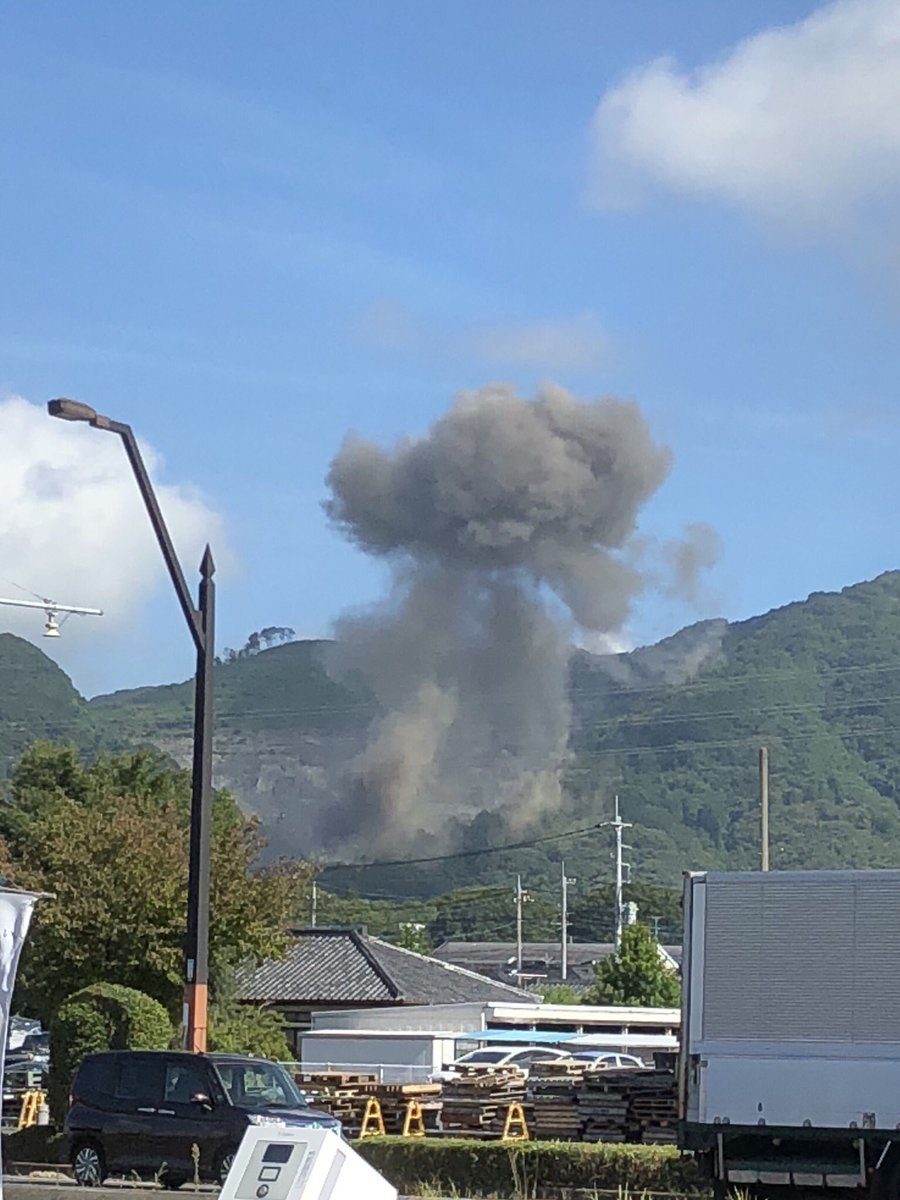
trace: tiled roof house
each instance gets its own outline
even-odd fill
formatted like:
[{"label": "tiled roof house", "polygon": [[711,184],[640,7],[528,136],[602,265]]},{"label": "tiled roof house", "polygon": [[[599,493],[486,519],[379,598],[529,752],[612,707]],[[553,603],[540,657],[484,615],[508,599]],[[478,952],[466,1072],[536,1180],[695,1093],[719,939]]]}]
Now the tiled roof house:
[{"label": "tiled roof house", "polygon": [[410,951],[353,929],[315,928],[294,931],[291,948],[283,959],[266,961],[256,969],[247,972],[239,979],[238,998],[243,1002],[269,1005],[284,1014],[289,1029],[299,1032],[309,1028],[313,1011],[409,1005],[535,1001],[533,994],[456,965]]}]

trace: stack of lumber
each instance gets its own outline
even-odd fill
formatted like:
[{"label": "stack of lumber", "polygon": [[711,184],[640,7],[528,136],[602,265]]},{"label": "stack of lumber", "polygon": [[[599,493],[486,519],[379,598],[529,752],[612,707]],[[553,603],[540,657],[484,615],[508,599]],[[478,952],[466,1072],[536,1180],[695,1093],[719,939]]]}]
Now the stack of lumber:
[{"label": "stack of lumber", "polygon": [[426,1130],[435,1131],[442,1106],[441,1098],[442,1088],[441,1083],[384,1083],[364,1085],[365,1096],[375,1096],[378,1100],[381,1108],[386,1134],[398,1134],[402,1133],[408,1105],[412,1101],[417,1101],[420,1105]]},{"label": "stack of lumber", "polygon": [[670,1144],[676,1141],[677,1115],[677,1099],[675,1074],[666,1070],[625,1068],[620,1069],[599,1068],[586,1071],[577,1103],[583,1123],[583,1140],[591,1142],[641,1142],[659,1144]]},{"label": "stack of lumber", "polygon": [[588,1142],[626,1142],[629,1133],[628,1076],[640,1072],[636,1070],[596,1068],[586,1070],[578,1096],[578,1110],[582,1125],[582,1140]]},{"label": "stack of lumber", "polygon": [[455,1080],[443,1083],[379,1083],[374,1075],[342,1072],[298,1073],[295,1079],[312,1103],[339,1119],[349,1137],[359,1134],[369,1098],[378,1099],[387,1133],[401,1133],[409,1102],[416,1099],[421,1106],[426,1130],[467,1137],[493,1138],[502,1135],[510,1104],[523,1104],[531,1136],[539,1139],[668,1144],[676,1142],[677,1110],[675,1074],[669,1070],[594,1067],[573,1060],[534,1064],[529,1077],[516,1067],[469,1067]]},{"label": "stack of lumber", "polygon": [[543,1140],[581,1140],[583,1115],[579,1107],[579,1095],[582,1087],[586,1064],[566,1061],[551,1062],[533,1064],[528,1078],[527,1095],[530,1111],[528,1125],[532,1137]]},{"label": "stack of lumber", "polygon": [[328,1071],[324,1072],[300,1072],[295,1075],[295,1080],[312,1105],[325,1111],[340,1120],[345,1132],[358,1131],[364,1114],[366,1099],[362,1095],[362,1088],[378,1082],[374,1074]]},{"label": "stack of lumber", "polygon": [[356,1136],[360,1131],[369,1097],[378,1099],[387,1133],[402,1133],[408,1102],[418,1100],[422,1108],[426,1129],[435,1129],[440,1109],[441,1085],[432,1083],[379,1083],[373,1074],[355,1074],[339,1072],[300,1072],[294,1078],[313,1105],[326,1111],[340,1120],[348,1136]]},{"label": "stack of lumber", "polygon": [[653,1069],[635,1072],[629,1086],[630,1114],[635,1126],[639,1129],[641,1142],[656,1144],[671,1144],[676,1141],[677,1121],[677,1093],[674,1073],[666,1070]]},{"label": "stack of lumber", "polygon": [[514,1067],[468,1068],[456,1079],[444,1083],[441,1125],[443,1132],[465,1137],[493,1137],[502,1135],[510,1103],[524,1103],[526,1088],[526,1077],[524,1072]]}]

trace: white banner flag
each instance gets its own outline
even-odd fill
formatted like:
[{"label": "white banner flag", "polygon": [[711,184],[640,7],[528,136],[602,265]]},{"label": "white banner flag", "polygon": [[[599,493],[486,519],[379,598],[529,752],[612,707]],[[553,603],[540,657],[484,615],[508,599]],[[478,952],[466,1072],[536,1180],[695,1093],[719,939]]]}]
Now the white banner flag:
[{"label": "white banner flag", "polygon": [[[35,904],[40,897],[31,893],[0,889],[0,1082],[5,1074],[5,1058],[12,999],[20,953],[29,928]],[[2,1163],[0,1163],[0,1200],[2,1200]]]}]

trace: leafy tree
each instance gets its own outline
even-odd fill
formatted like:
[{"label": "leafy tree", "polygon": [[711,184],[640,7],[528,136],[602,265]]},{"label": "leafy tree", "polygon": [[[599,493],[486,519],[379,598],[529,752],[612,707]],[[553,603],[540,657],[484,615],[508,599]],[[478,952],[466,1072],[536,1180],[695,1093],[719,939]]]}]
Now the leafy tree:
[{"label": "leafy tree", "polygon": [[[25,755],[13,775],[10,804],[0,809],[0,870],[15,885],[51,893],[55,898],[39,906],[32,934],[25,946],[19,978],[20,1000],[37,1015],[47,1020],[67,994],[103,979],[133,988],[157,999],[174,1017],[180,1011],[191,781],[185,772],[170,770],[155,752],[102,756],[89,766],[82,764],[72,748],[37,742]],[[263,844],[255,823],[243,817],[229,793],[220,790],[214,797],[212,826],[210,960],[212,985],[242,962],[282,954],[295,913],[296,897],[309,872],[305,864],[283,863],[259,869],[256,862]]]},{"label": "leafy tree", "polygon": [[[317,891],[317,924],[324,926],[363,928],[370,934],[403,945],[401,931],[406,924],[426,926],[423,944],[430,948],[431,943],[426,931],[435,914],[434,905],[414,900],[388,900],[364,898],[354,893],[338,894],[319,887]],[[301,901],[301,912],[305,922],[311,912],[311,897],[307,891]]]},{"label": "leafy tree", "polygon": [[[658,925],[658,939],[668,944],[680,944],[682,935],[681,893],[677,890],[641,883],[625,884],[624,902],[637,904],[640,921],[648,925],[652,922]],[[604,884],[594,888],[585,895],[576,898],[569,904],[569,935],[576,941],[611,941],[614,935],[615,890],[613,884]]]},{"label": "leafy tree", "polygon": [[244,646],[238,650],[226,648],[224,652],[224,662],[232,663],[258,654],[261,650],[293,640],[295,636],[295,630],[289,627],[283,627],[271,626],[250,634]]},{"label": "leafy tree", "polygon": [[401,947],[422,954],[428,954],[432,948],[425,925],[420,922],[402,922],[399,927],[399,935],[396,943]]},{"label": "leafy tree", "polygon": [[[510,885],[492,885],[483,887],[462,888],[437,897],[433,902],[438,913],[429,930],[434,945],[453,940],[482,941],[513,941],[516,934],[515,889]],[[528,890],[529,900],[523,905],[523,937],[525,941],[542,941],[559,937],[559,916],[556,902],[537,892]]]},{"label": "leafy tree", "polygon": [[652,1007],[677,1007],[680,1003],[680,986],[678,978],[664,963],[659,952],[659,947],[650,930],[640,923],[624,927],[619,951],[594,966],[595,982],[584,995],[583,1002],[588,1004],[637,1005]]},{"label": "leafy tree", "polygon": [[581,994],[569,984],[563,983],[550,984],[540,988],[541,1002],[548,1004],[579,1004],[583,1002]]},{"label": "leafy tree", "polygon": [[282,1015],[271,1008],[242,1004],[235,1001],[217,1002],[210,1005],[208,1033],[208,1049],[212,1052],[251,1055],[288,1063],[295,1057],[288,1044],[285,1024]]}]

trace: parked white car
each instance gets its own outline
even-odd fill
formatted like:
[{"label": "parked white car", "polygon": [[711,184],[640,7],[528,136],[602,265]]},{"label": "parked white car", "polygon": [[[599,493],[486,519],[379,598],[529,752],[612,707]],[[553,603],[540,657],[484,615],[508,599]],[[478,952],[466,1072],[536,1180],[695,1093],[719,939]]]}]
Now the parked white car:
[{"label": "parked white car", "polygon": [[470,1067],[487,1069],[514,1066],[527,1073],[534,1062],[562,1061],[570,1056],[557,1049],[534,1046],[511,1048],[507,1046],[485,1046],[467,1053],[433,1074],[431,1078],[433,1082],[442,1082],[457,1079],[465,1069]]},{"label": "parked white car", "polygon": [[644,1068],[645,1064],[640,1058],[632,1055],[606,1051],[584,1050],[572,1052],[569,1057],[579,1062],[602,1068]]}]

